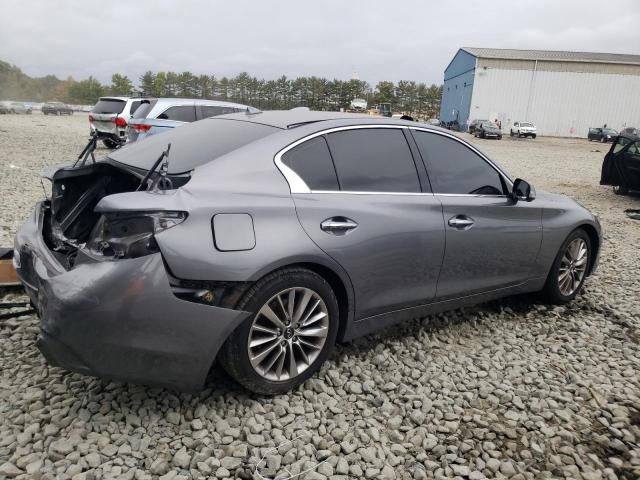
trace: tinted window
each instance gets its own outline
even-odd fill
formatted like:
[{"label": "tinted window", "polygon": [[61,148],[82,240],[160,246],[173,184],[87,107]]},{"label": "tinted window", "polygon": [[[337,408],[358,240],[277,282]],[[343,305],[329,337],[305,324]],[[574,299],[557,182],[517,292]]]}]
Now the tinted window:
[{"label": "tinted window", "polygon": [[212,118],[203,120],[181,128],[176,128],[161,135],[154,135],[148,138],[143,142],[134,142],[109,153],[109,157],[116,161],[142,169],[149,169],[170,142],[171,148],[169,159],[169,174],[188,172],[197,166],[206,163],[263,137],[281,130],[275,127],[255,123]]},{"label": "tinted window", "polygon": [[124,108],[126,103],[124,100],[112,99],[100,99],[97,103],[92,110],[92,113],[104,114],[108,114],[113,113],[118,114],[122,112]]},{"label": "tinted window", "polygon": [[394,192],[420,192],[420,186],[417,173],[412,155],[403,133],[400,129],[357,129],[328,134],[327,138],[331,151],[340,184],[342,190],[353,191]]},{"label": "tinted window", "polygon": [[178,121],[187,122],[193,122],[196,120],[195,111],[195,107],[192,105],[188,105],[184,106],[177,106],[171,107],[166,110],[157,117],[158,119],[162,119]]},{"label": "tinted window", "polygon": [[441,135],[417,131],[414,134],[421,154],[427,163],[430,179],[434,193],[502,195],[504,191],[501,179],[497,171],[482,158],[465,145],[456,140]]},{"label": "tinted window", "polygon": [[618,138],[613,148],[613,153],[617,153],[624,149],[625,146],[631,142],[630,140],[624,137],[618,137]]},{"label": "tinted window", "polygon": [[130,108],[130,114],[134,114],[135,112],[140,106],[142,102],[140,101],[133,101]]},{"label": "tinted window", "polygon": [[316,137],[293,148],[284,154],[282,158],[284,164],[296,172],[305,182],[310,189],[315,190],[338,190],[339,188],[335,171],[326,141],[323,137]]},{"label": "tinted window", "polygon": [[219,115],[239,112],[240,110],[236,108],[225,106],[201,105],[202,113],[202,117],[205,118]]},{"label": "tinted window", "polygon": [[153,100],[143,100],[140,106],[135,110],[134,118],[146,118],[149,113],[154,106],[157,102],[157,98]]}]

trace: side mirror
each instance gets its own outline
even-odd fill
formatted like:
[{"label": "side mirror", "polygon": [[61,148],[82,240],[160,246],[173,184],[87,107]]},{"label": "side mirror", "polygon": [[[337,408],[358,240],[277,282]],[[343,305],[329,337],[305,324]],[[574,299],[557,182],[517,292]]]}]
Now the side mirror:
[{"label": "side mirror", "polygon": [[522,200],[528,202],[533,201],[536,197],[536,193],[534,187],[524,180],[518,177],[514,182],[512,191],[511,196],[514,201]]}]

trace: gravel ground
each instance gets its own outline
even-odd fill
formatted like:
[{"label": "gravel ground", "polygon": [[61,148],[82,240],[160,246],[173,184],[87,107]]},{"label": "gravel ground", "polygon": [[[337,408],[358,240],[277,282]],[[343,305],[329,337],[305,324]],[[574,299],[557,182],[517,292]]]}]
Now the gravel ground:
[{"label": "gravel ground", "polygon": [[[197,396],[91,378],[48,366],[34,346],[39,323],[33,315],[0,322],[0,478],[117,479],[262,478],[253,472],[257,465],[265,477],[287,478],[306,470],[305,479],[535,478],[640,479],[640,281],[638,275],[638,223],[625,217],[624,208],[640,208],[640,197],[615,197],[610,189],[597,186],[604,146],[577,139],[514,140],[508,139],[477,142],[515,175],[527,179],[537,187],[574,196],[600,216],[606,234],[598,272],[588,280],[584,293],[568,307],[548,307],[528,295],[405,323],[397,328],[338,347],[319,374],[292,393],[269,399],[246,394],[222,373],[214,370],[207,389]],[[0,115],[0,245],[10,245],[16,229],[43,191],[38,174],[43,165],[69,160],[81,150],[88,132],[86,115],[50,117]],[[18,292],[3,293],[0,301],[24,299]]]}]

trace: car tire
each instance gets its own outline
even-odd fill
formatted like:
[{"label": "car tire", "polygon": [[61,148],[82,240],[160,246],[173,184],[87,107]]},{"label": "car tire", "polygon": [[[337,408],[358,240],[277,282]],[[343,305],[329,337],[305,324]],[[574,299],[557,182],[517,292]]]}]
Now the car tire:
[{"label": "car tire", "polygon": [[500,135],[496,138],[499,140],[503,139],[502,138],[502,135]]},{"label": "car tire", "polygon": [[601,143],[606,143],[607,141],[605,137],[602,137],[600,140]]},{"label": "car tire", "polygon": [[[287,268],[270,274],[259,281],[244,294],[236,308],[253,313],[231,333],[223,345],[218,356],[219,361],[228,374],[247,390],[260,394],[273,395],[286,392],[301,384],[314,374],[330,354],[336,339],[339,323],[339,311],[337,299],[329,283],[315,272],[302,268]],[[316,349],[302,353],[303,347],[296,334],[302,337],[301,330],[292,330],[294,321],[284,310],[289,309],[288,296],[291,289],[304,296],[309,292],[316,296],[311,299],[321,299],[322,303],[308,310],[314,300],[309,300],[299,316],[319,312],[326,312],[325,316],[312,323],[317,326],[321,321],[325,321],[326,333],[323,344]],[[304,363],[303,356],[311,361],[302,371],[292,376],[280,366],[281,373],[288,377],[281,380],[275,378],[282,357],[282,365],[288,365],[290,360],[296,357]],[[271,348],[271,352],[264,357],[265,362],[254,367],[250,357],[251,353],[249,341],[264,341],[256,347],[273,342],[256,356]],[[260,312],[267,307],[282,321],[288,322],[286,329],[272,334],[262,333],[264,328],[275,328],[275,323]],[[274,340],[264,340],[266,336],[274,336]],[[287,304],[278,300],[282,294]],[[294,315],[299,305],[294,302]],[[257,324],[262,330],[253,330]]]},{"label": "car tire", "polygon": [[530,136],[534,139],[536,139],[537,135],[535,134],[534,134]]},{"label": "car tire", "polygon": [[621,186],[613,186],[613,190],[614,194],[619,195],[627,195],[629,191],[627,187]]},{"label": "car tire", "polygon": [[113,150],[114,148],[115,150],[118,146],[118,143],[115,141],[111,139],[103,139],[102,142],[104,145],[106,147]]},{"label": "car tire", "polygon": [[513,130],[510,130],[510,136],[513,137],[514,135]]},{"label": "car tire", "polygon": [[[548,303],[560,305],[568,303],[580,293],[588,273],[592,255],[592,245],[588,234],[584,229],[580,228],[575,230],[569,235],[560,248],[549,273],[543,291],[543,297]],[[586,248],[584,255],[580,256],[581,248]],[[580,279],[575,278],[581,274]],[[576,250],[577,245],[580,250]]]}]

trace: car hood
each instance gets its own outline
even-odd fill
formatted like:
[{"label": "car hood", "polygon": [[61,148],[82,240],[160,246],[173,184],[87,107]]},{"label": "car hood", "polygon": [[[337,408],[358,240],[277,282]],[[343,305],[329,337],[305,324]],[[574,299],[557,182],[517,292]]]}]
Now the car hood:
[{"label": "car hood", "polygon": [[483,129],[485,132],[494,133],[500,133],[500,130],[496,128],[492,127],[483,127]]}]

